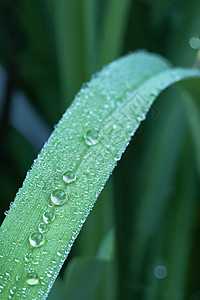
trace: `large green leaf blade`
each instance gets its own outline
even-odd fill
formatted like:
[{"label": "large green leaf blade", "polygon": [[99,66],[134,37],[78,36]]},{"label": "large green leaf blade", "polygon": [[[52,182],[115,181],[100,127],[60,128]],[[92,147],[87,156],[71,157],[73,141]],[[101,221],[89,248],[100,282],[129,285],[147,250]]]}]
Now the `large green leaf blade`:
[{"label": "large green leaf blade", "polygon": [[[152,103],[162,90],[168,86],[182,79],[200,77],[200,72],[196,70],[172,69],[164,59],[156,55],[139,52],[124,57],[104,68],[87,86],[82,89],[71,106],[66,112],[35,162],[15,200],[1,228],[0,236],[1,246],[0,258],[1,270],[1,292],[4,298],[8,297],[12,291],[13,299],[20,297],[26,297],[26,299],[45,299],[85,220],[117,162],[120,158],[131,138],[148,111]],[[47,209],[55,214],[55,220],[48,224],[49,230],[44,233],[45,243],[40,247],[36,248],[29,245],[29,236],[38,231],[38,225],[42,222],[43,214]],[[64,189],[68,195],[69,199],[64,205],[52,207],[50,196],[55,189]],[[75,171],[77,180],[67,185],[62,178],[63,174],[69,170]],[[27,277],[29,273],[37,274],[39,282],[34,285],[27,284]],[[86,143],[84,136],[87,136],[93,132],[93,139]],[[27,255],[32,256],[28,260],[23,257]]]}]

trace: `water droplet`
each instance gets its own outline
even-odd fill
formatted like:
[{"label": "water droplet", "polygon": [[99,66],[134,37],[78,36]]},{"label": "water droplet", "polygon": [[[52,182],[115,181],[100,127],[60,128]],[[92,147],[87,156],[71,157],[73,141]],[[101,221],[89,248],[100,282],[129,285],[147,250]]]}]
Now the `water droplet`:
[{"label": "water droplet", "polygon": [[190,47],[196,50],[199,49],[200,49],[200,39],[197,37],[192,37],[189,41]]},{"label": "water droplet", "polygon": [[43,245],[45,241],[44,239],[44,235],[43,237],[42,233],[34,233],[29,236],[29,240],[30,244],[34,247],[39,247]]},{"label": "water droplet", "polygon": [[51,195],[51,200],[53,204],[58,205],[63,205],[68,199],[68,197],[65,191],[61,189],[56,189],[58,190],[53,191]]},{"label": "water droplet", "polygon": [[165,266],[161,265],[157,265],[154,269],[154,270],[153,272],[155,277],[159,279],[164,279],[167,275],[167,268]]},{"label": "water droplet", "polygon": [[156,96],[157,96],[155,92],[155,94],[153,93],[151,93],[148,97],[151,101],[155,100]]},{"label": "water droplet", "polygon": [[39,262],[37,258],[33,258],[32,260],[32,264],[36,265],[40,263]]},{"label": "water droplet", "polygon": [[[48,227],[47,224],[43,223],[41,223],[38,225],[38,229],[40,233],[43,233],[48,231]],[[44,219],[44,214],[43,217]]]},{"label": "water droplet", "polygon": [[12,295],[14,294],[14,290],[12,289],[9,290],[11,296]]},{"label": "water droplet", "polygon": [[39,278],[37,274],[32,272],[33,273],[29,273],[27,276],[26,282],[30,285],[37,285],[39,282]]},{"label": "water droplet", "polygon": [[145,113],[143,113],[136,115],[137,122],[138,121],[140,122],[144,120],[146,116]]},{"label": "water droplet", "polygon": [[68,171],[66,172],[65,172],[63,176],[63,180],[67,183],[70,183],[76,180],[76,174],[72,171]]},{"label": "water droplet", "polygon": [[43,215],[43,219],[45,223],[49,223],[53,222],[55,218],[55,214],[51,211],[46,211]]},{"label": "water droplet", "polygon": [[30,253],[26,253],[28,254],[25,254],[24,258],[25,262],[29,262],[32,258],[32,254]]},{"label": "water droplet", "polygon": [[117,153],[116,155],[115,153],[114,159],[115,161],[119,161],[121,158],[121,153]]},{"label": "water droplet", "polygon": [[94,130],[88,130],[84,135],[84,139],[86,144],[89,146],[96,145],[99,141],[99,135],[98,131]]}]

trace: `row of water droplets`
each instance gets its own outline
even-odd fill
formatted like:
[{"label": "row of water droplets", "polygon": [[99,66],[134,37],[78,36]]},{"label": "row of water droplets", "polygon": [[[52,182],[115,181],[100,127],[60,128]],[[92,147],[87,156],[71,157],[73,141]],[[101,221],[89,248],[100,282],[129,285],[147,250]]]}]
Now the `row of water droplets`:
[{"label": "row of water droplets", "polygon": [[[44,235],[49,229],[50,224],[55,220],[54,206],[60,206],[67,202],[69,198],[65,190],[66,189],[57,188],[50,194],[51,205],[48,206],[52,208],[44,212],[42,217],[43,221],[39,223],[37,232],[32,233],[29,237],[29,242],[31,246],[31,251],[25,255],[24,259],[26,264],[33,263],[31,264],[38,265],[37,255],[34,259],[33,257],[33,250],[42,246],[45,244],[45,237]],[[84,141],[87,146],[91,146],[95,145],[99,142],[100,136],[98,130],[88,130],[84,135]],[[37,275],[32,268],[29,268],[29,271],[26,277],[26,281],[28,285],[32,286],[37,285],[40,281],[42,284],[42,278]],[[76,179],[76,172],[69,170],[63,174],[62,178],[64,182],[68,184],[74,182]],[[137,107],[139,113],[135,116],[137,121],[140,121],[146,116],[144,115],[141,116],[141,102],[140,101],[135,105],[133,104],[133,112],[137,111]],[[117,121],[112,126],[112,130],[114,130],[121,125]],[[121,111],[127,111],[126,108],[122,105]],[[130,109],[130,104],[133,103],[131,99],[127,105]],[[115,160],[119,160],[120,156],[114,156]],[[112,118],[112,124],[114,120]]]},{"label": "row of water droplets", "polygon": [[[27,274],[28,275],[24,275],[24,271],[17,275],[15,279],[15,284],[10,288],[9,293],[8,299],[12,299],[15,294],[18,297],[26,297],[26,292],[27,288],[25,285],[19,292],[17,289],[17,283],[20,279],[24,280],[30,286],[35,286],[41,283],[42,285],[46,283],[43,282],[44,277],[40,276],[33,270],[33,265],[39,265],[39,253],[34,254],[34,250],[41,247],[45,244],[45,234],[49,229],[50,226],[54,221],[56,217],[55,211],[55,207],[59,207],[68,202],[69,196],[65,188],[60,188],[61,185],[59,183],[59,188],[55,188],[50,195],[50,203],[48,204],[49,208],[43,213],[42,218],[42,222],[40,222],[38,226],[37,231],[29,235],[28,239],[31,247],[29,251],[25,254],[24,258],[24,262],[26,266]],[[99,131],[95,129],[96,130],[87,130],[84,135],[84,141],[86,146],[85,151],[89,147],[97,144],[100,138]],[[78,168],[79,160],[73,170],[69,170],[62,175],[62,179],[64,184],[70,184],[76,181],[76,168]],[[49,269],[47,276],[51,277],[53,271]],[[57,255],[61,258],[61,254],[58,250]],[[0,292],[2,292],[5,286],[2,286],[2,290],[0,287]],[[46,254],[46,251],[42,251],[42,254]],[[57,261],[51,261],[55,264]],[[8,272],[7,276],[11,276]],[[25,279],[21,279],[25,277]]]},{"label": "row of water droplets", "polygon": [[[30,253],[27,253],[24,258],[26,263],[33,262],[31,263],[36,264],[39,262],[36,260],[34,261],[32,257],[32,253],[35,248],[39,248],[45,244],[45,238],[44,234],[49,230],[49,226],[55,219],[54,206],[61,206],[67,202],[68,202],[69,198],[68,194],[65,189],[58,188],[53,191],[50,196],[51,204],[52,205],[48,205],[53,209],[49,209],[43,213],[43,220],[38,226],[38,231],[30,234],[29,238],[29,242],[32,248]],[[84,141],[87,146],[93,146],[99,142],[99,132],[96,130],[87,130],[84,136]],[[26,280],[27,284],[32,286],[37,285],[40,281],[39,277],[34,271],[30,271],[27,275]],[[64,182],[68,184],[73,183],[76,179],[76,174],[73,170],[69,170],[63,174],[62,178]]]}]

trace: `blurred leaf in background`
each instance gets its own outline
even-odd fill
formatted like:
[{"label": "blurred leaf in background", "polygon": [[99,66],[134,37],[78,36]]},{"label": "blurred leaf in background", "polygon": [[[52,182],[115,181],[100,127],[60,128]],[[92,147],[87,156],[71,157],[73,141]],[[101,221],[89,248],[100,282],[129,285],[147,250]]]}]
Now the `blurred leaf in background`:
[{"label": "blurred leaf in background", "polygon": [[[63,269],[50,294],[49,299],[81,299],[144,299],[148,300],[177,299],[199,299],[200,258],[199,254],[200,212],[199,192],[200,156],[199,136],[200,128],[200,87],[193,81],[190,96],[182,88],[172,88],[161,95],[159,100],[150,111],[146,121],[142,125],[107,185],[82,231]],[[169,1],[165,0],[39,0],[0,0],[0,156],[1,222],[17,190],[21,185],[27,171],[57,122],[67,108],[82,85],[89,80],[91,75],[99,70],[106,64],[124,54],[141,48],[160,53],[176,65],[192,67],[199,47],[200,29],[200,1],[178,0]],[[83,298],[76,293],[76,286],[82,287]],[[104,254],[100,256],[100,251],[104,245]],[[112,255],[108,255],[113,248]]]}]

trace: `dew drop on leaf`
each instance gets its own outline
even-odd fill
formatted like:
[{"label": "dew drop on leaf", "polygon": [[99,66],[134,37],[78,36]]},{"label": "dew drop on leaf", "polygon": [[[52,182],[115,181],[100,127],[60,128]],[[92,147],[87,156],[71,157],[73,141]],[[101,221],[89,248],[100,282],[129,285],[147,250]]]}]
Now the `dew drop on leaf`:
[{"label": "dew drop on leaf", "polygon": [[63,205],[68,199],[68,197],[65,191],[61,189],[56,189],[58,190],[54,190],[51,195],[51,200],[53,204],[58,205]]},{"label": "dew drop on leaf", "polygon": [[39,278],[37,274],[32,272],[31,274],[30,272],[27,276],[26,281],[29,285],[37,285],[39,282]]},{"label": "dew drop on leaf", "polygon": [[25,262],[29,262],[32,258],[32,254],[30,253],[26,253],[24,257]]},{"label": "dew drop on leaf", "polygon": [[32,260],[32,264],[36,265],[40,263],[39,262],[37,258],[33,258]]},{"label": "dew drop on leaf", "polygon": [[89,130],[84,134],[84,138],[86,145],[90,146],[95,145],[99,142],[99,134],[97,130]]},{"label": "dew drop on leaf", "polygon": [[[43,223],[40,223],[38,226],[38,231],[39,229],[40,233],[43,233],[48,231],[48,227],[47,224]],[[43,217],[44,219],[44,214]]]},{"label": "dew drop on leaf", "polygon": [[70,183],[75,181],[76,179],[76,174],[72,171],[68,171],[64,173],[63,178],[63,179],[66,183]]},{"label": "dew drop on leaf", "polygon": [[140,114],[136,116],[137,121],[141,122],[142,121],[144,120],[146,115],[144,114],[146,113],[141,114],[140,112]]},{"label": "dew drop on leaf", "polygon": [[31,245],[31,246],[35,247],[39,247],[43,245],[45,241],[44,239],[44,235],[43,237],[42,233],[34,233],[29,236],[29,241]]},{"label": "dew drop on leaf", "polygon": [[[46,211],[43,215],[43,219],[46,224],[53,222],[55,218],[55,214],[51,211]],[[46,232],[48,229],[47,227],[47,229]],[[45,225],[44,223],[43,225]]]}]

